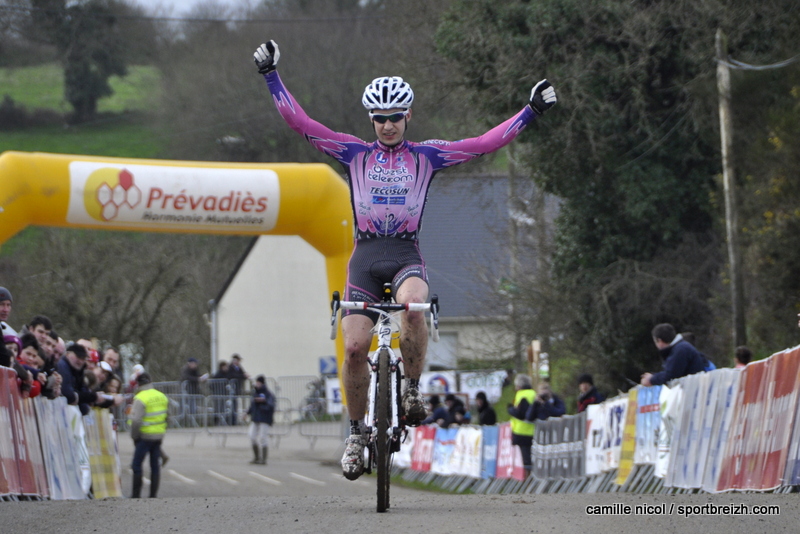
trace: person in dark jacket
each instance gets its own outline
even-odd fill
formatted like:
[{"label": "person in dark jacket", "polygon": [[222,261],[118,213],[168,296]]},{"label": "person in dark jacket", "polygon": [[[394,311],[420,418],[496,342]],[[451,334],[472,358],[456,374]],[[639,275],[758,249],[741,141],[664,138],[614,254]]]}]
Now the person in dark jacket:
[{"label": "person in dark jacket", "polygon": [[258,375],[256,379],[251,403],[248,413],[251,419],[249,434],[254,454],[254,459],[249,463],[256,464],[266,465],[268,453],[268,444],[269,430],[273,423],[276,400],[274,395],[267,387],[264,375]]},{"label": "person in dark jacket", "polygon": [[479,391],[476,395],[475,403],[476,403],[478,414],[478,425],[495,425],[497,422],[497,416],[494,409],[487,399],[485,391]]},{"label": "person in dark jacket", "polygon": [[605,400],[605,396],[599,393],[593,382],[593,377],[589,374],[582,374],[578,380],[578,385],[580,393],[578,400],[578,407],[577,414],[585,411],[588,406],[594,404],[599,404]]},{"label": "person in dark jacket", "polygon": [[68,404],[78,405],[82,415],[88,415],[91,405],[97,400],[97,394],[89,389],[85,384],[84,377],[84,371],[88,354],[86,348],[73,342],[66,349],[66,354],[57,364],[56,368],[58,373],[62,376],[61,395],[66,397]]},{"label": "person in dark jacket", "polygon": [[542,382],[539,387],[538,393],[535,399],[526,412],[525,419],[532,422],[539,420],[545,420],[551,417],[560,417],[566,413],[566,406],[562,399],[553,393],[548,382]]},{"label": "person in dark jacket", "polygon": [[663,361],[663,371],[656,373],[644,373],[641,377],[640,385],[647,386],[662,385],[674,379],[704,371],[709,368],[709,362],[706,357],[680,335],[671,324],[663,323],[653,328],[652,335],[654,343],[658,349]]},{"label": "person in dark jacket", "polygon": [[446,428],[453,422],[447,409],[441,402],[439,395],[435,394],[429,398],[429,402],[431,413],[420,424],[425,425],[435,423],[444,428]]}]

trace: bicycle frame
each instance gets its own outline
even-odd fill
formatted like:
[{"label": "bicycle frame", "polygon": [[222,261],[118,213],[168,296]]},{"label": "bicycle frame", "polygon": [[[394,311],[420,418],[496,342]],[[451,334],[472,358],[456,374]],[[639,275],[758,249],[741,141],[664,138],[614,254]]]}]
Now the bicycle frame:
[{"label": "bicycle frame", "polygon": [[391,288],[385,286],[383,302],[377,303],[340,301],[338,292],[333,293],[332,305],[332,326],[331,339],[335,339],[337,330],[338,309],[356,309],[373,311],[379,314],[379,319],[373,330],[378,335],[378,348],[368,360],[371,371],[370,379],[368,409],[364,421],[367,439],[365,471],[371,474],[373,466],[377,468],[378,473],[377,512],[385,512],[389,505],[389,483],[392,453],[400,451],[400,439],[407,432],[404,417],[401,417],[400,396],[400,382],[402,378],[399,365],[402,361],[391,347],[393,326],[400,326],[391,313],[405,311],[420,312],[431,311],[431,331],[434,341],[438,341],[438,298],[434,295],[429,303],[417,303],[399,304],[391,301]]}]

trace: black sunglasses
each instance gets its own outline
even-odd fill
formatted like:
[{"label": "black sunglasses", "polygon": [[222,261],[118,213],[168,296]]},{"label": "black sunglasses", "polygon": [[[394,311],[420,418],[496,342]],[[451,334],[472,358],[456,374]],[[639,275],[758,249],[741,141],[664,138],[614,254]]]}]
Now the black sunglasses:
[{"label": "black sunglasses", "polygon": [[405,111],[399,112],[387,115],[383,114],[377,114],[370,112],[370,118],[374,121],[380,124],[384,124],[388,121],[396,123],[402,120],[407,117],[409,111]]}]

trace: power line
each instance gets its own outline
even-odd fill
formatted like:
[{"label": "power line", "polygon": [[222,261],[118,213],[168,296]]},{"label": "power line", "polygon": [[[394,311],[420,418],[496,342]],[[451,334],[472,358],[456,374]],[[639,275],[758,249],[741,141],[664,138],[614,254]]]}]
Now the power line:
[{"label": "power line", "polygon": [[749,70],[758,71],[776,69],[785,67],[799,60],[800,60],[800,54],[791,58],[777,63],[766,65],[752,65],[729,58],[727,60],[717,60],[718,62],[723,64],[732,69],[741,70]]},{"label": "power line", "polygon": [[[82,16],[111,17],[116,19],[164,22],[211,23],[265,24],[267,23],[278,24],[309,23],[352,22],[363,20],[383,19],[384,15],[354,16],[328,17],[290,18],[258,19],[241,19],[231,18],[221,19],[199,18],[159,17],[140,15],[133,15],[109,13],[101,13],[83,12]],[[32,13],[37,12],[63,15],[67,14],[67,9],[47,9],[23,6],[5,5],[0,5],[0,11]]]}]

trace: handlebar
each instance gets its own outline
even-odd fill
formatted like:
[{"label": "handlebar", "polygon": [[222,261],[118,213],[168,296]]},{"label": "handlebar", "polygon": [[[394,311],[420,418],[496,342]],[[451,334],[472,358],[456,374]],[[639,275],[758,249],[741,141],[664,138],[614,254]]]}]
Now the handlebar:
[{"label": "handlebar", "polygon": [[431,311],[431,325],[432,337],[434,341],[439,341],[438,328],[438,324],[439,304],[437,295],[432,295],[430,303],[410,303],[380,302],[346,301],[340,300],[340,295],[337,290],[332,296],[331,307],[332,311],[331,320],[331,339],[335,339],[337,334],[339,311],[341,309],[360,310],[371,310],[388,313],[388,312],[405,311],[420,312]]}]

